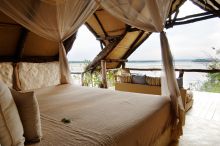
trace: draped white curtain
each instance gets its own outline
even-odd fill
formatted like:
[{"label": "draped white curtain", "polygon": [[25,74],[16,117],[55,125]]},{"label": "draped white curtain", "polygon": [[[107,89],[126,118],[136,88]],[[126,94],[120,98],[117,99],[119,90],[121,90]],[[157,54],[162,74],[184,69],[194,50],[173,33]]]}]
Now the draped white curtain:
[{"label": "draped white curtain", "polygon": [[61,83],[70,83],[70,74],[65,50],[62,42],[67,39],[70,35],[74,33],[98,7],[100,2],[102,7],[110,13],[124,22],[147,32],[161,32],[161,45],[163,64],[164,71],[163,69],[162,84],[162,94],[171,97],[172,107],[174,114],[176,124],[179,129],[179,136],[182,131],[181,126],[182,122],[181,113],[183,110],[182,101],[180,95],[179,89],[177,85],[173,66],[172,57],[166,35],[163,31],[164,27],[164,23],[169,11],[172,0],[1,0],[0,10],[31,31],[41,36],[51,40],[59,42],[59,58],[61,74]]},{"label": "draped white curtain", "polygon": [[70,71],[69,69],[68,62],[65,49],[63,45],[64,41],[75,32],[98,7],[100,5],[94,0],[0,0],[1,5],[0,6],[0,10],[13,19],[31,31],[43,37],[53,41],[59,42],[59,57],[61,76],[61,84],[71,83]]},{"label": "draped white curtain", "polygon": [[114,16],[118,18],[128,24],[134,26],[147,32],[160,32],[162,56],[163,64],[163,72],[161,77],[162,79],[162,95],[168,96],[171,98],[171,102],[172,108],[174,112],[175,124],[175,136],[180,136],[182,133],[182,126],[184,109],[183,108],[182,99],[180,96],[180,92],[177,83],[174,70],[172,56],[169,45],[166,35],[163,31],[164,27],[164,23],[166,19],[169,12],[172,0],[102,0],[101,4],[103,8]]}]

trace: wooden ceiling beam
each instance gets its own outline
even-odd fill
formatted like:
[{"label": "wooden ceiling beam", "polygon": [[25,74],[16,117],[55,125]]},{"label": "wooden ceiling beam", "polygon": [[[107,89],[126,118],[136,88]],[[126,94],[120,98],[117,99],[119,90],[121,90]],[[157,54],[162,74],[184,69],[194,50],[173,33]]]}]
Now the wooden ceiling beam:
[{"label": "wooden ceiling beam", "polygon": [[217,17],[220,17],[220,10],[212,10],[214,11],[199,13],[200,14],[195,14],[187,16],[180,18],[176,18],[174,21],[173,19],[171,24],[169,19],[168,21],[167,21],[165,25],[165,26],[167,29],[172,27],[176,25],[180,25],[192,23],[199,21],[205,20]]},{"label": "wooden ceiling beam", "polygon": [[[37,63],[50,62],[54,61],[58,61],[58,56],[24,56],[19,60],[22,62],[26,62]],[[0,62],[15,62],[18,60],[12,56],[0,56]]]},{"label": "wooden ceiling beam", "polygon": [[[171,21],[168,23],[171,23],[172,19],[172,14],[177,12],[178,11],[179,11],[179,9],[183,4],[183,2],[184,4],[186,0],[181,0],[177,5],[176,3],[176,1],[180,1],[178,0],[173,0],[173,1],[170,8],[168,16],[168,21]],[[175,3],[176,5],[174,12],[173,9],[174,5]],[[178,13],[179,13],[179,12],[178,12]]]},{"label": "wooden ceiling beam", "polygon": [[205,6],[205,7],[202,6],[197,4],[197,3],[192,0],[191,0],[193,3],[202,9],[206,11],[207,11],[207,7],[209,10],[215,10],[212,6],[207,3],[205,2],[207,1],[201,0],[197,0]]},{"label": "wooden ceiling beam", "polygon": [[23,27],[19,24],[13,23],[1,22],[0,20],[0,27]]},{"label": "wooden ceiling beam", "polygon": [[101,60],[104,60],[114,49],[118,44],[124,37],[126,34],[126,32],[124,32],[124,34],[119,38],[115,38],[115,40],[111,43],[106,46],[94,59],[91,63],[87,66],[86,71],[90,71],[95,69],[101,62]]},{"label": "wooden ceiling beam", "polygon": [[[19,62],[21,60],[24,50],[24,46],[29,30],[23,27],[22,27],[20,31],[21,31],[20,34],[20,36],[16,46],[15,59],[16,57],[15,62]],[[26,13],[27,18],[30,20],[32,20],[35,15],[35,10],[39,7],[40,3],[40,1],[33,1],[32,6],[31,8],[30,6],[29,13]]]},{"label": "wooden ceiling beam", "polygon": [[[92,32],[95,37],[98,38],[100,37],[96,32],[91,26],[88,22],[85,22],[86,27],[88,28],[90,32]],[[100,40],[100,44],[104,44],[106,46],[105,42],[102,40]],[[103,49],[102,45],[101,48],[102,49]]]},{"label": "wooden ceiling beam", "polygon": [[93,36],[94,34],[96,38],[99,37],[96,32],[91,26],[88,22],[85,22],[86,27],[90,30],[89,31],[93,33]]},{"label": "wooden ceiling beam", "polygon": [[[196,22],[205,20],[218,17],[219,16],[213,15],[208,15],[210,16],[206,16],[202,17],[189,20],[179,22],[175,22],[174,25],[175,26],[176,25],[180,25],[194,23]],[[165,27],[168,28],[170,27]]]},{"label": "wooden ceiling beam", "polygon": [[141,31],[140,29],[136,28],[128,28],[128,30],[126,31],[130,32]]},{"label": "wooden ceiling beam", "polygon": [[21,60],[24,50],[24,45],[29,31],[25,28],[23,26],[20,31],[20,36],[16,46],[15,59],[16,57],[15,62],[19,62]]},{"label": "wooden ceiling beam", "polygon": [[59,56],[57,55],[53,56],[23,56],[21,60],[23,62],[40,63],[49,62],[58,61],[59,60]]},{"label": "wooden ceiling beam", "polygon": [[98,40],[110,40],[122,37],[122,35],[117,35],[116,36],[112,36],[100,37],[95,38]]},{"label": "wooden ceiling beam", "polygon": [[219,9],[220,9],[220,5],[217,1],[216,3],[216,0],[210,0],[213,5],[215,6]]},{"label": "wooden ceiling beam", "polygon": [[96,13],[93,14],[95,18],[100,26],[106,38],[108,35],[103,26]]}]

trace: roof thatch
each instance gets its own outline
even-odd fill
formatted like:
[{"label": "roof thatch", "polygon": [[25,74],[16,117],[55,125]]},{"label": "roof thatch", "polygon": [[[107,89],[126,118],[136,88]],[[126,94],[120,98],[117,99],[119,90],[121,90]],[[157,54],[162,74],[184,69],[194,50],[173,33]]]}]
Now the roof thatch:
[{"label": "roof thatch", "polygon": [[[35,62],[44,62],[58,60],[58,43],[50,40],[48,40],[33,33],[29,31],[13,20],[0,11],[0,62],[16,62],[20,61]],[[71,48],[72,44],[75,39],[75,34],[69,38],[64,44],[66,48],[67,53]]]}]

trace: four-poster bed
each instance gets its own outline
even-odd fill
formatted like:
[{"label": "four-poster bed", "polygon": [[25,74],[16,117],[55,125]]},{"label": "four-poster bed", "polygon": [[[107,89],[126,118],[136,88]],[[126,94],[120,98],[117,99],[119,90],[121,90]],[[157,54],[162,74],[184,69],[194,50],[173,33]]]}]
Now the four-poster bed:
[{"label": "four-poster bed", "polygon": [[[42,118],[42,123],[43,137],[41,142],[33,145],[55,145],[53,144],[62,145],[116,145],[122,146],[145,145],[154,145],[163,146],[168,144],[171,140],[172,117],[170,105],[170,100],[168,97],[121,92],[113,91],[104,89],[100,89],[70,85],[61,85],[57,86],[54,86],[42,89],[35,90],[36,96],[38,100]],[[65,124],[60,121],[64,118],[68,119],[72,122]]]}]

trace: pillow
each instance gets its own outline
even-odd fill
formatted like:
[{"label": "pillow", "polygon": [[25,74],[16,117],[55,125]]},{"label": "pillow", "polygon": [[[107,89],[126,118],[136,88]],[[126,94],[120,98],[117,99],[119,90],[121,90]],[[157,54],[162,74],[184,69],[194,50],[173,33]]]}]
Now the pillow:
[{"label": "pillow", "polygon": [[129,75],[118,75],[116,79],[118,81],[116,82],[123,83],[131,83],[131,76]]},{"label": "pillow", "polygon": [[159,77],[154,77],[146,76],[146,83],[147,85],[156,86],[161,86],[161,78]]},{"label": "pillow", "polygon": [[23,128],[18,112],[16,105],[8,88],[1,80],[0,82],[0,142],[2,145],[3,146],[23,146],[24,144],[24,140],[23,133],[24,133]]},{"label": "pillow", "polygon": [[177,78],[177,83],[179,87],[179,88],[183,88],[183,78],[181,77],[179,78]]},{"label": "pillow", "polygon": [[20,117],[24,128],[24,131],[25,143],[32,143],[39,142],[42,136],[41,123],[40,119],[40,115],[39,106],[36,98],[34,92],[30,92],[22,93],[18,92],[13,89],[11,89],[11,93],[17,106]]},{"label": "pillow", "polygon": [[132,83],[139,84],[146,84],[145,77],[147,76],[143,75],[132,75]]}]

